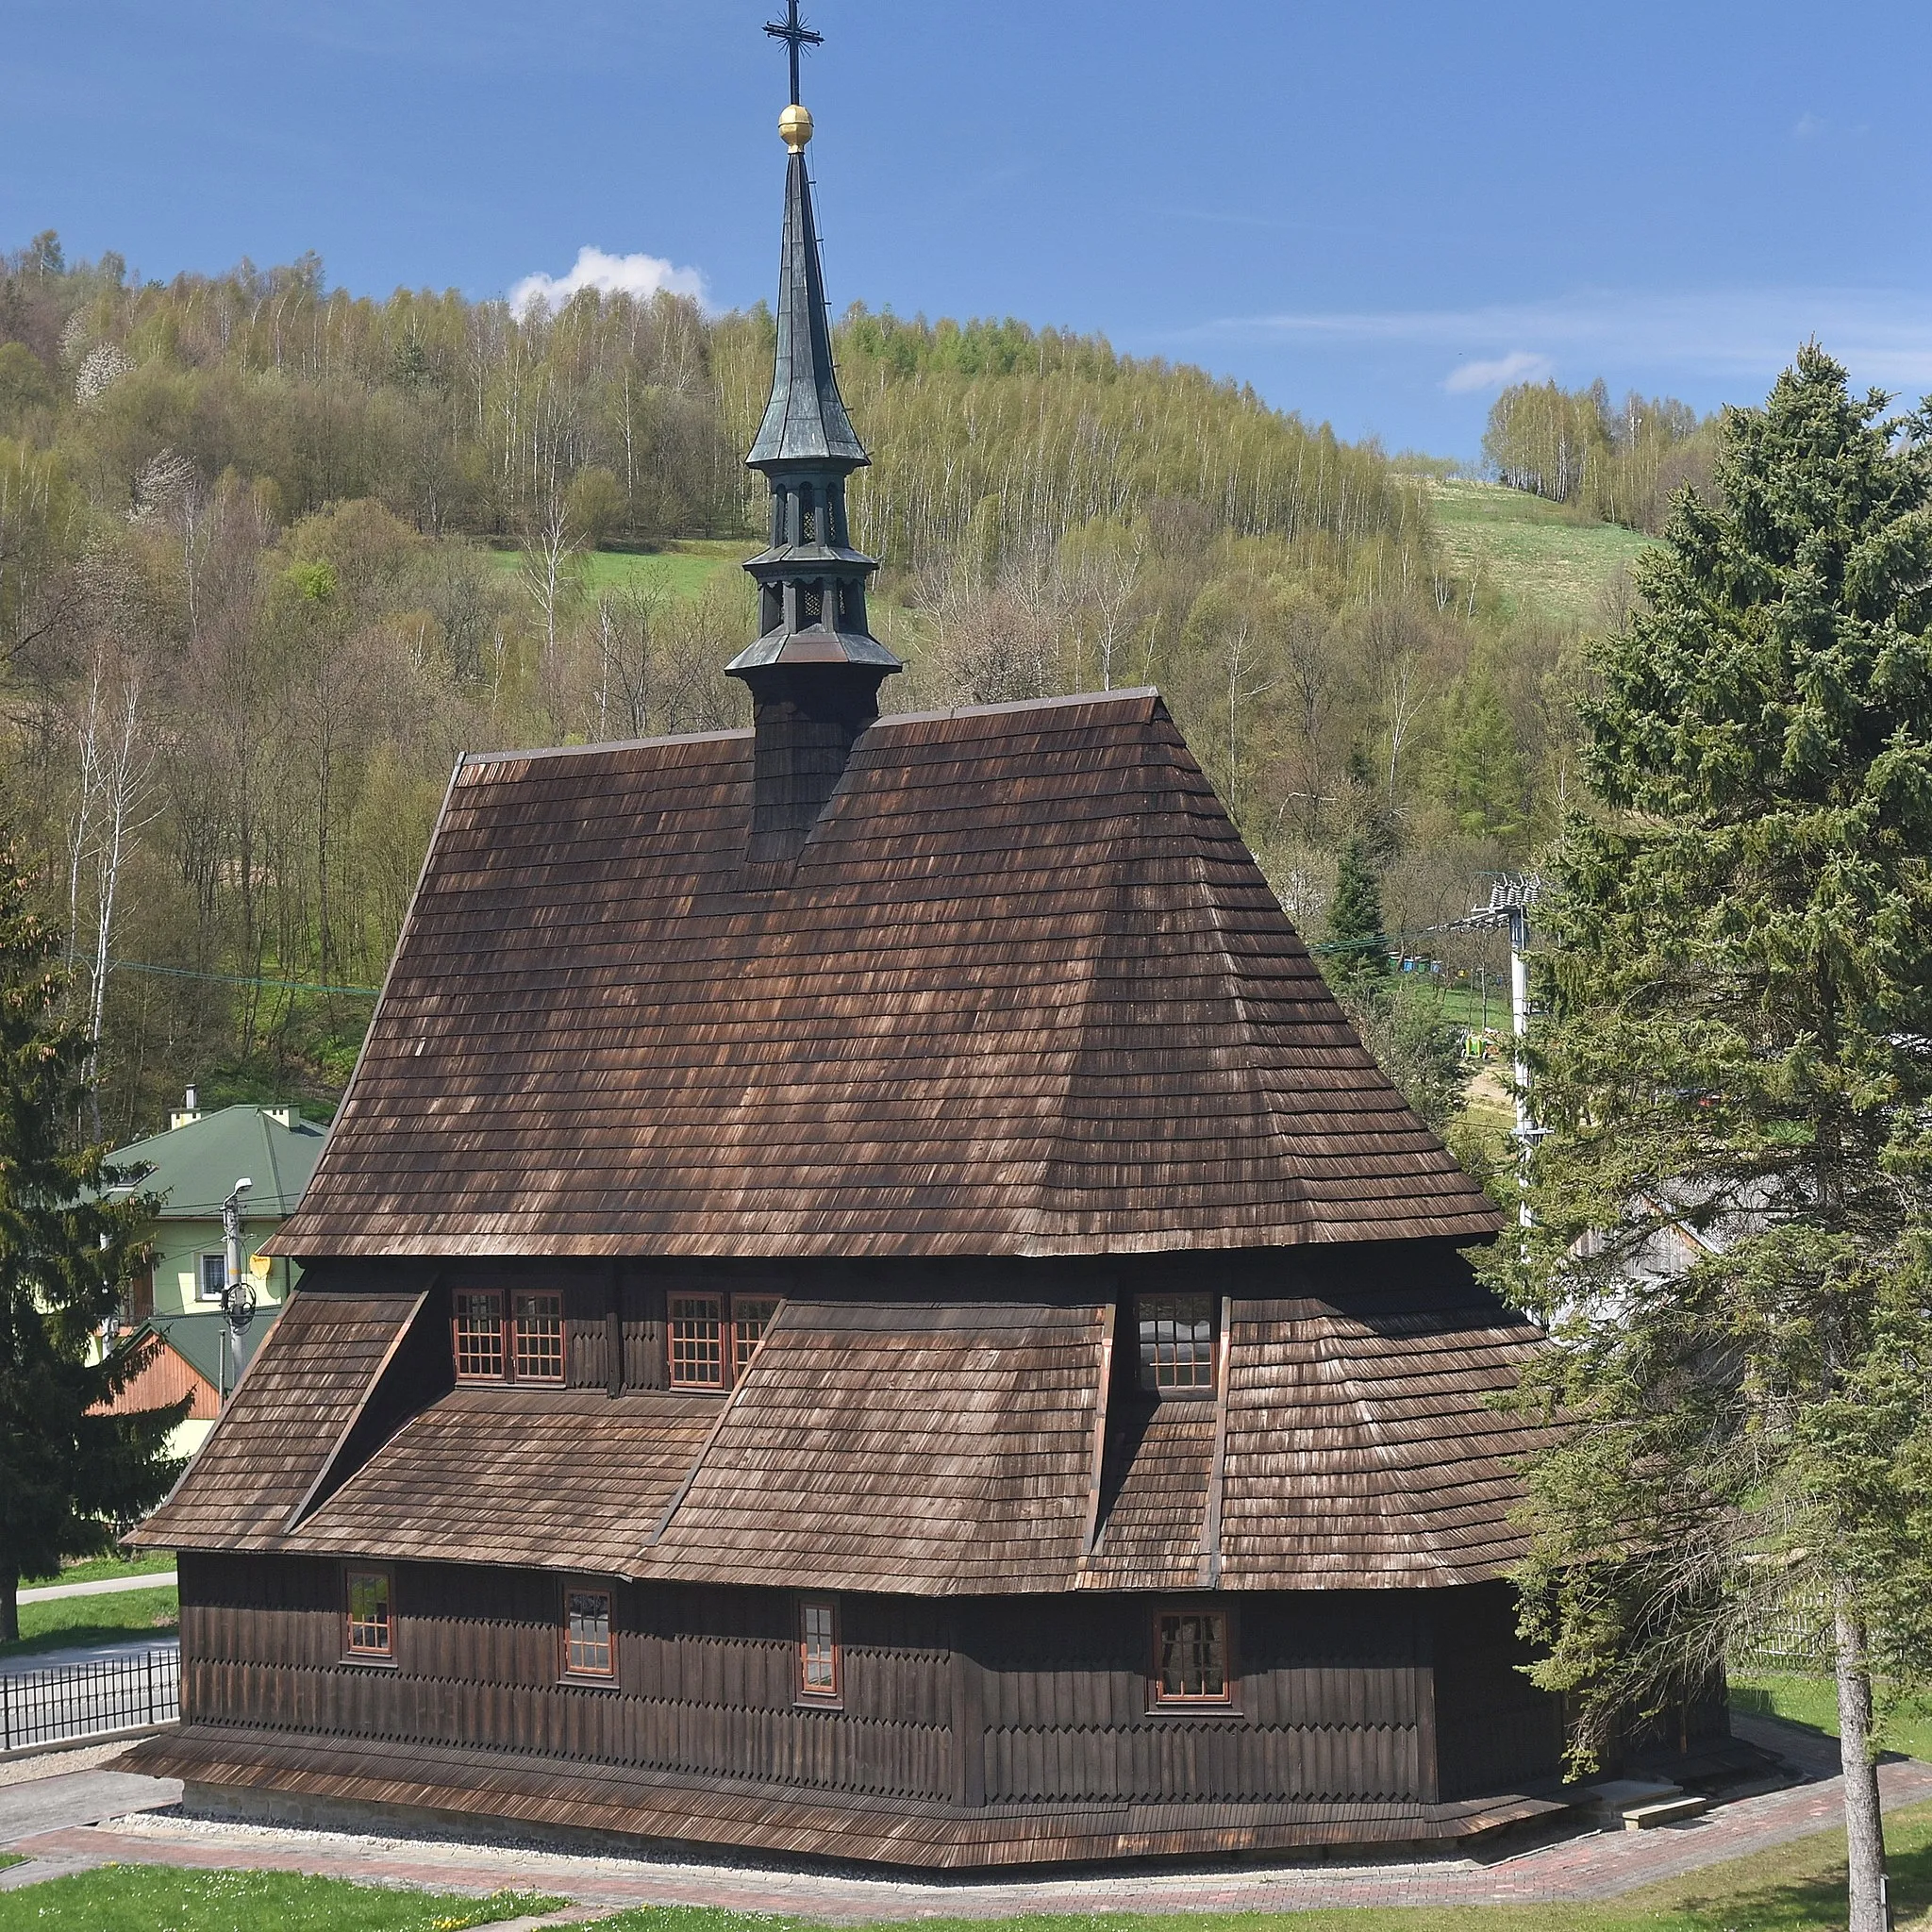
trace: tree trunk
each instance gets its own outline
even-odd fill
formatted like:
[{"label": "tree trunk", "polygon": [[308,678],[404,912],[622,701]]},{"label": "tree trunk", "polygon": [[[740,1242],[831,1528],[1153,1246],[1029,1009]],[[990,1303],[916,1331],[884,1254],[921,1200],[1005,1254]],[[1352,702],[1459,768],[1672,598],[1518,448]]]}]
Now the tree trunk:
[{"label": "tree trunk", "polygon": [[19,1641],[18,1588],[20,1575],[14,1571],[0,1571],[0,1643],[9,1643]]},{"label": "tree trunk", "polygon": [[1849,1879],[1849,1932],[1890,1932],[1883,1832],[1876,1766],[1872,1742],[1873,1693],[1863,1629],[1852,1611],[1841,1602],[1835,1616],[1835,1666],[1841,1748]]}]

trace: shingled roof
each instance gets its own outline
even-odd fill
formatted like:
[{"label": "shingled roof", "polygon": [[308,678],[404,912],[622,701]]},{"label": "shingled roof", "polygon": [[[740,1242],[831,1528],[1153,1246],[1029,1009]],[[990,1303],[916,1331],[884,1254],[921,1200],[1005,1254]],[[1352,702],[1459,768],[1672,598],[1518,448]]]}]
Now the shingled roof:
[{"label": "shingled roof", "polygon": [[131,1541],[146,1546],[525,1565],[658,1580],[942,1596],[1220,1587],[1238,1591],[1438,1587],[1487,1580],[1521,1556],[1519,1458],[1544,1440],[1537,1424],[1490,1406],[1540,1339],[1448,1256],[1414,1269],[1389,1248],[1378,1257],[1318,1266],[1321,1250],[1281,1258],[1281,1297],[1235,1299],[1222,1397],[1160,1405],[1112,1483],[1101,1480],[1110,1309],[1100,1302],[791,1300],[785,1303],[731,1396],[458,1386],[372,1436],[332,1492],[324,1472],[377,1396],[376,1379],[412,1323],[442,1332],[442,1312],[425,1298],[298,1290],[195,1465]]},{"label": "shingled roof", "polygon": [[1140,691],[878,721],[858,741],[841,786],[793,865],[743,865],[753,749],[749,732],[467,760],[458,771],[380,1008],[309,1192],[272,1245],[291,1255],[1062,1255],[1492,1234],[1497,1211],[1407,1106],[1359,1043],[1154,691]]}]

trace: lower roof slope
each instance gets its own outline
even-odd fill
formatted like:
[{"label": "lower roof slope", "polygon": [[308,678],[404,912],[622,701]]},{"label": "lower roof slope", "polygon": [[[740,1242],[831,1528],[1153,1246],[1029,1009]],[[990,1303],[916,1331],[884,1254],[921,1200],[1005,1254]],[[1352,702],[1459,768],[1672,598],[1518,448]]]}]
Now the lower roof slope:
[{"label": "lower roof slope", "polygon": [[1163,1402],[1148,1420],[1134,1395],[1122,1467],[1102,1460],[1112,1361],[1106,1303],[791,1299],[784,1303],[730,1396],[467,1385],[386,1410],[385,1397],[418,1342],[447,1348],[446,1309],[434,1298],[300,1289],[176,1492],[133,1538],[148,1546],[500,1564],[673,1582],[948,1596],[1161,1589],[1321,1590],[1456,1585],[1491,1578],[1522,1554],[1515,1461],[1541,1440],[1537,1427],[1490,1407],[1540,1337],[1476,1285],[1464,1259],[1439,1245],[1400,1244],[1361,1266],[1317,1268],[1284,1255],[1279,1300],[1232,1298],[1224,1384],[1212,1398]]},{"label": "lower roof slope", "polygon": [[291,1255],[1041,1255],[1490,1235],[1497,1212],[1407,1108],[1359,1043],[1155,693],[1143,691],[879,722],[859,739],[840,789],[793,866],[743,868],[753,741],[748,733],[466,761],[458,771],[365,1053],[308,1195],[271,1245]]}]

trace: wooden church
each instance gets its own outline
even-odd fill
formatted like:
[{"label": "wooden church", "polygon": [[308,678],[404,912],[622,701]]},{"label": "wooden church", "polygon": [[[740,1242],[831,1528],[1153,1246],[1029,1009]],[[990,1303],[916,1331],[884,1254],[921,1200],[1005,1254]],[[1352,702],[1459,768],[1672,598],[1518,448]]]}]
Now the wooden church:
[{"label": "wooden church", "polygon": [[882,719],[876,694],[899,663],[868,631],[869,559],[849,540],[845,484],[867,460],[834,379],[794,42],[775,386],[750,463],[771,480],[771,545],[754,560],[763,634],[728,667],[753,693],[751,731],[464,759],[455,776],[377,1016],[310,1189],[274,1243],[304,1279],[197,1460],[134,1541],[180,1552],[184,1724],[123,1761],[186,1781],[188,1808],[223,1816],[478,1824],[946,1868],[1465,1839],[1557,1807],[1560,1712],[1522,1676],[1509,1587],[1517,1425],[1490,1407],[1537,1337],[1477,1286],[1464,1254],[1499,1218],[1364,1051],[1153,691]]}]

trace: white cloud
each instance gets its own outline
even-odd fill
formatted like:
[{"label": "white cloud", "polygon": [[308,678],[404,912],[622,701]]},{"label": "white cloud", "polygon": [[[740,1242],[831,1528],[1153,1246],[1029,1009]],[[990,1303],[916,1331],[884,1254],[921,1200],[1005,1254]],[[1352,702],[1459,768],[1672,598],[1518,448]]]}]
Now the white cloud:
[{"label": "white cloud", "polygon": [[1549,357],[1518,349],[1497,358],[1467,362],[1451,372],[1442,384],[1451,394],[1496,389],[1525,381],[1545,381],[1553,375],[1555,365]]},{"label": "white cloud", "polygon": [[1792,130],[1794,137],[1801,140],[1809,139],[1825,131],[1828,125],[1824,117],[1807,111],[1800,116]]},{"label": "white cloud", "polygon": [[705,281],[701,270],[675,267],[670,261],[641,253],[615,256],[593,246],[582,246],[573,269],[559,278],[539,272],[518,281],[509,292],[510,307],[519,313],[537,303],[558,311],[585,288],[646,299],[662,291],[704,302]]},{"label": "white cloud", "polygon": [[1670,291],[1586,289],[1544,300],[1451,310],[1313,311],[1227,317],[1175,335],[1169,341],[1388,342],[1434,346],[1462,357],[1507,359],[1524,340],[1541,341],[1572,369],[1588,362],[1616,382],[1622,371],[1643,371],[1646,383],[1674,373],[1744,384],[1755,394],[1793,359],[1798,347],[1811,337],[1851,370],[1856,384],[1874,383],[1914,398],[1932,388],[1932,295],[1876,288],[1749,287]]}]

